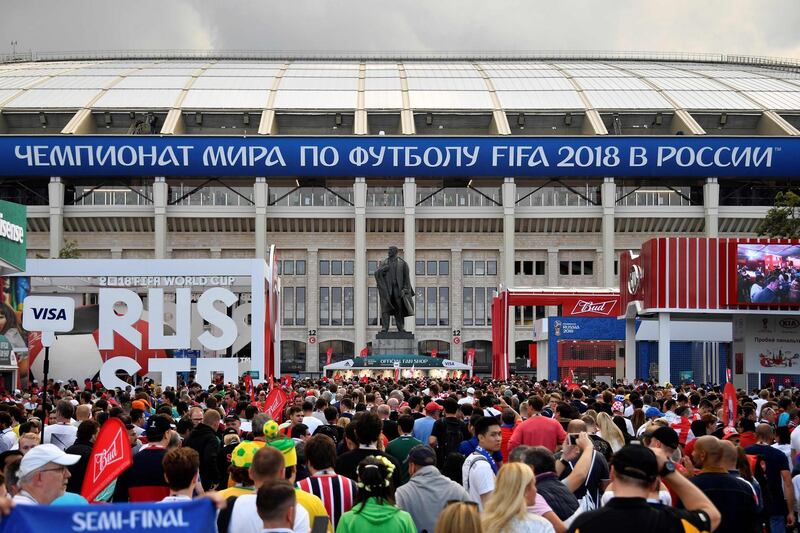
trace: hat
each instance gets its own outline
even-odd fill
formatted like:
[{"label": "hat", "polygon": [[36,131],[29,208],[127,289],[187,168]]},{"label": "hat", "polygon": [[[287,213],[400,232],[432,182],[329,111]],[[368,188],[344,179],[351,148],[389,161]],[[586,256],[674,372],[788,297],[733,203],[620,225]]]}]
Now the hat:
[{"label": "hat", "polygon": [[432,412],[442,410],[443,408],[441,405],[433,401],[432,401],[427,404],[426,404],[425,408],[426,412]]},{"label": "hat", "polygon": [[733,437],[738,437],[739,435],[738,431],[735,428],[731,427],[725,427],[723,430],[723,440],[727,440]]},{"label": "hat", "polygon": [[297,453],[295,447],[295,443],[293,439],[284,436],[283,438],[277,439],[267,442],[267,446],[273,447],[279,450],[283,454],[286,468],[297,465]]},{"label": "hat", "polygon": [[623,412],[624,409],[623,404],[621,401],[614,401],[612,404],[612,412]]},{"label": "hat", "polygon": [[133,409],[140,409],[144,411],[147,411],[146,402],[142,400],[135,400],[133,401],[132,401],[131,405]]},{"label": "hat", "polygon": [[156,442],[161,440],[166,432],[171,428],[171,421],[164,415],[154,415],[149,418],[145,429],[145,433],[149,442]]},{"label": "hat", "polygon": [[34,447],[22,458],[18,472],[18,479],[23,478],[29,474],[43,467],[49,463],[53,463],[62,466],[72,466],[80,460],[80,456],[66,453],[56,446],[52,444],[43,444]]},{"label": "hat", "polygon": [[619,401],[621,402],[625,400],[625,396],[618,394],[619,395],[615,395],[614,398],[615,401]]},{"label": "hat", "polygon": [[255,453],[265,444],[254,441],[245,441],[238,444],[233,450],[231,454],[231,465],[238,468],[249,468],[252,464]]},{"label": "hat", "polygon": [[777,427],[781,427],[788,426],[788,424],[790,420],[790,416],[788,412],[784,412],[779,415],[779,416],[777,424]]},{"label": "hat", "polygon": [[267,439],[271,439],[277,437],[279,433],[279,427],[278,423],[274,420],[269,420],[264,424],[263,429],[264,434]]},{"label": "hat", "polygon": [[650,482],[654,481],[657,477],[658,473],[658,465],[656,457],[653,451],[644,446],[636,445],[627,445],[614,454],[611,460],[611,465],[617,474],[625,475],[632,478]]},{"label": "hat", "polygon": [[238,416],[237,416],[233,414],[230,414],[226,416],[225,415],[224,422],[232,422],[237,421],[239,420]]},{"label": "hat", "polygon": [[468,395],[474,395],[475,391],[476,390],[472,387],[468,387],[466,391]]},{"label": "hat", "polygon": [[420,444],[410,448],[406,461],[420,466],[436,466],[436,453],[429,445]]},{"label": "hat", "polygon": [[650,407],[645,411],[645,416],[648,418],[657,418],[665,416],[657,407]]},{"label": "hat", "polygon": [[679,447],[679,437],[677,433],[674,429],[667,427],[660,427],[651,433],[650,437],[656,439],[669,448],[676,449]]}]

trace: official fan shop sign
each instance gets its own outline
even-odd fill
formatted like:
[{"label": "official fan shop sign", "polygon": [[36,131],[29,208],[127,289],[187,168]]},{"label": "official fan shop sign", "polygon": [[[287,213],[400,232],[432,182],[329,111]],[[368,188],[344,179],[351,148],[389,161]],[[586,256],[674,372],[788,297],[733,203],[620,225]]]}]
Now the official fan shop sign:
[{"label": "official fan shop sign", "polygon": [[589,137],[436,137],[352,136],[333,139],[329,137],[95,136],[45,136],[0,136],[0,176],[134,176],[145,175],[168,176],[360,176],[383,177],[463,175],[476,176],[562,176],[767,177],[793,177],[800,166],[800,139],[789,137],[718,137],[706,136],[636,137],[605,136]]},{"label": "official fan shop sign", "polygon": [[171,503],[114,504],[99,506],[87,506],[17,505],[8,517],[4,517],[0,523],[0,533],[72,532],[77,533],[103,532],[126,533],[144,532],[153,533],[216,533],[216,513],[210,499],[203,498],[192,501]]}]

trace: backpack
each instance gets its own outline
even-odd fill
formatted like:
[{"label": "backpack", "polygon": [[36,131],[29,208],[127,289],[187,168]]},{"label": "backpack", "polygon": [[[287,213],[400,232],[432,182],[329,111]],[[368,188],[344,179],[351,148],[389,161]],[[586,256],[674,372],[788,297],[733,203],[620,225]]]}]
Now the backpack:
[{"label": "backpack", "polygon": [[470,458],[465,458],[464,463],[467,459],[471,459],[471,463],[469,464],[465,477],[462,473],[463,479],[463,486],[466,491],[469,492],[469,475],[471,471],[475,464],[482,461],[488,464],[489,462],[481,453],[477,452],[473,452],[469,457]]},{"label": "backpack", "polygon": [[459,451],[460,445],[464,438],[463,426],[461,422],[445,418],[444,422],[445,428],[445,437],[444,442],[439,444],[440,452],[440,458],[445,458],[448,454]]},{"label": "backpack", "polygon": [[231,496],[226,499],[226,505],[224,509],[220,510],[217,519],[217,529],[219,533],[227,533],[232,515],[233,508],[236,502],[237,496]]},{"label": "backpack", "polygon": [[748,454],[747,458],[751,468],[753,477],[759,484],[761,488],[762,508],[762,513],[768,514],[774,497],[769,488],[766,464],[766,458],[762,455],[754,455]]},{"label": "backpack", "polygon": [[464,455],[459,452],[452,452],[447,454],[442,462],[440,469],[443,475],[462,486],[462,468],[466,458]]}]

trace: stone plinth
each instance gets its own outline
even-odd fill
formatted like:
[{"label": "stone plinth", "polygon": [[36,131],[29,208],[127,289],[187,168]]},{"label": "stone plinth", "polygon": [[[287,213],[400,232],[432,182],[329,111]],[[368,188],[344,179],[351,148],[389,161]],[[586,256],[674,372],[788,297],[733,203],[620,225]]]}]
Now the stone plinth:
[{"label": "stone plinth", "polygon": [[399,355],[417,355],[417,347],[413,333],[405,332],[382,332],[378,333],[372,343],[372,356]]}]

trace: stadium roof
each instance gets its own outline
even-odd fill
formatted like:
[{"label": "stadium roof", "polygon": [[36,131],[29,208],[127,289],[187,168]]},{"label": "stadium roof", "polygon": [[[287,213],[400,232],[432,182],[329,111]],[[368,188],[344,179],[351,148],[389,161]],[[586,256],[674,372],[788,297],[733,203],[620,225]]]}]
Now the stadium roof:
[{"label": "stadium roof", "polygon": [[374,112],[398,110],[476,112],[507,111],[582,112],[587,110],[623,112],[661,111],[800,112],[800,69],[789,64],[772,64],[768,61],[685,61],[666,59],[530,59],[526,58],[462,59],[308,59],[182,58],[164,59],[143,57],[139,59],[91,59],[14,62],[0,63],[0,109],[5,113],[19,111],[131,111],[135,110],[234,111],[256,110]]}]

